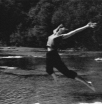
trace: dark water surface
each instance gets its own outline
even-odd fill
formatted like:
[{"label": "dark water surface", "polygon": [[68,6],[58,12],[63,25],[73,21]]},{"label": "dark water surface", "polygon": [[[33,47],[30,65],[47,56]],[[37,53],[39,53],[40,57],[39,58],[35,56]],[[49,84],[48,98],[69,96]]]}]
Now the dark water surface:
[{"label": "dark water surface", "polygon": [[57,73],[58,80],[58,84],[56,85],[51,76],[47,75],[45,71],[45,57],[37,56],[28,56],[16,57],[12,57],[6,58],[13,55],[1,54],[0,59],[0,72],[1,70],[0,77],[0,104],[96,104],[95,102],[99,102],[97,104],[101,104],[102,100],[102,62],[101,57],[102,59],[102,54],[94,53],[96,54],[87,53],[89,54],[70,55],[61,53],[62,60],[63,60],[70,70],[74,70],[84,78],[92,81],[96,89],[96,92],[91,91],[90,89],[81,83],[72,79],[68,79],[55,69],[54,68],[56,75]]}]

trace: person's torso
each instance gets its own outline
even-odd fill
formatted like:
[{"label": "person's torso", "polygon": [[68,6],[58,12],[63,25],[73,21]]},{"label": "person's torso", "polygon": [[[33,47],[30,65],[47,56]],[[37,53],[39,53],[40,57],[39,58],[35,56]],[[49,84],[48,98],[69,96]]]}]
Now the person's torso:
[{"label": "person's torso", "polygon": [[58,35],[52,35],[48,37],[47,46],[53,48],[54,49],[58,49],[60,44],[62,40],[62,35],[56,36]]}]

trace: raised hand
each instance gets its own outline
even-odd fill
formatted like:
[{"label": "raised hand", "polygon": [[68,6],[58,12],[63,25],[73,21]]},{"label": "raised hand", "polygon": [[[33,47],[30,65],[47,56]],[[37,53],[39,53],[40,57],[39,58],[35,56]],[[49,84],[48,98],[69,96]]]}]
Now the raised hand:
[{"label": "raised hand", "polygon": [[95,23],[89,22],[87,25],[87,26],[92,28],[96,27],[97,23]]},{"label": "raised hand", "polygon": [[57,27],[62,28],[63,26],[63,24],[61,24]]}]

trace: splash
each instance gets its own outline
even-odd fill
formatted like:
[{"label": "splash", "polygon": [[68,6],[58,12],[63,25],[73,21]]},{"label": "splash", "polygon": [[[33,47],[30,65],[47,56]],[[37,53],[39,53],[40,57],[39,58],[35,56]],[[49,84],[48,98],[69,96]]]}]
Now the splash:
[{"label": "splash", "polygon": [[0,57],[0,59],[7,58],[22,58],[22,56],[3,56],[5,57]]},{"label": "splash", "polygon": [[33,103],[36,104],[41,104],[39,103]]},{"label": "splash", "polygon": [[102,62],[102,58],[95,58],[94,60],[98,62]]},{"label": "splash", "polygon": [[14,70],[12,69],[17,69],[17,67],[13,67],[5,66],[0,66],[1,69],[9,69]]}]

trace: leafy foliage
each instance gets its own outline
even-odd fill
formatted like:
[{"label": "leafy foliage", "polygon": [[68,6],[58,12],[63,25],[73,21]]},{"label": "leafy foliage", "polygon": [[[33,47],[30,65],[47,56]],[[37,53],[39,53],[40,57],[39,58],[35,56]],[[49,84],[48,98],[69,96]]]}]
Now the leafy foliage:
[{"label": "leafy foliage", "polygon": [[96,22],[98,23],[96,28],[94,29],[88,29],[73,36],[63,41],[61,47],[62,49],[69,48],[82,48],[90,50],[102,50],[102,37],[101,33],[102,27],[102,0],[0,0],[0,14],[1,12],[0,19],[0,41],[1,45],[16,46],[20,46],[39,47],[45,47],[46,45],[47,37],[52,34],[53,29],[57,27],[58,25],[62,23],[65,27],[69,29],[69,31],[73,30],[86,24],[90,21]]}]

